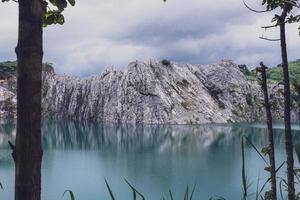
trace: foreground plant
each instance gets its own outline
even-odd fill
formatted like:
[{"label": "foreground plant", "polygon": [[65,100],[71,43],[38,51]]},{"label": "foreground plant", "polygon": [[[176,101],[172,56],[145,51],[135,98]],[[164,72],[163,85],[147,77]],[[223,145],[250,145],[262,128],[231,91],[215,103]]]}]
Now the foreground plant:
[{"label": "foreground plant", "polygon": [[299,0],[262,0],[262,5],[266,7],[266,9],[261,11],[250,8],[244,0],[245,6],[250,10],[254,12],[261,13],[269,12],[279,10],[279,14],[275,14],[272,20],[274,24],[267,26],[261,27],[266,30],[270,28],[279,27],[280,29],[280,38],[271,39],[266,37],[261,37],[261,39],[272,41],[279,41],[280,45],[283,75],[284,93],[284,112],[285,134],[285,140],[287,163],[287,174],[288,196],[288,200],[295,200],[294,174],[293,146],[291,130],[291,103],[290,80],[289,75],[288,60],[286,38],[286,24],[291,23],[296,23],[300,21],[300,15],[294,15],[295,10],[300,7]]},{"label": "foreground plant", "polygon": [[[124,179],[127,185],[130,187],[133,194],[132,199],[135,200],[140,199],[145,200],[145,198],[143,194],[141,193],[125,179]],[[195,184],[190,194],[189,192],[189,188],[188,184],[184,194],[183,200],[192,200],[193,198],[196,186]],[[109,184],[105,178],[105,183],[110,196],[111,200],[116,200],[116,199],[112,190]],[[62,196],[63,198],[68,192],[70,199],[71,200],[75,200],[75,196],[73,192],[70,190],[65,190],[65,191]],[[166,199],[174,200],[173,195],[171,190],[169,190],[169,196],[167,197],[162,197],[161,200],[168,200]],[[210,200],[221,200],[225,199],[221,197],[218,197],[214,198],[210,198]]]}]

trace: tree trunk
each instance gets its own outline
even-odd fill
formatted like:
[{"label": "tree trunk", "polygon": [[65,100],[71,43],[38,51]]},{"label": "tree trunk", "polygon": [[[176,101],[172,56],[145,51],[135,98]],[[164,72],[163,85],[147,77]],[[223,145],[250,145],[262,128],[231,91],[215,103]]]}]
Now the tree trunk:
[{"label": "tree trunk", "polygon": [[17,60],[17,129],[16,144],[14,152],[15,166],[15,200],[40,200],[41,188],[41,165],[42,157],[41,134],[41,75],[43,51],[42,46],[42,0],[19,0],[19,28],[18,43],[16,48]]},{"label": "tree trunk", "polygon": [[298,92],[297,96],[298,94],[297,99],[298,113],[298,122],[300,126],[300,83],[298,84],[297,85],[297,94]]},{"label": "tree trunk", "polygon": [[277,200],[276,183],[276,176],[275,157],[274,147],[273,134],[273,129],[272,118],[271,107],[269,101],[268,91],[267,84],[267,79],[266,70],[267,68],[262,62],[260,63],[261,67],[262,83],[262,88],[264,95],[265,106],[266,112],[267,121],[268,131],[269,144],[268,149],[269,158],[270,166],[271,186],[272,196],[272,200]]},{"label": "tree trunk", "polygon": [[289,76],[288,61],[286,44],[285,25],[285,21],[287,14],[286,8],[284,8],[283,11],[282,15],[280,17],[280,35],[282,63],[283,72],[284,90],[284,112],[285,134],[285,144],[286,148],[287,164],[287,173],[288,195],[288,199],[291,200],[295,200],[294,176],[294,167],[293,150],[293,146],[291,130],[291,102],[290,83]]}]

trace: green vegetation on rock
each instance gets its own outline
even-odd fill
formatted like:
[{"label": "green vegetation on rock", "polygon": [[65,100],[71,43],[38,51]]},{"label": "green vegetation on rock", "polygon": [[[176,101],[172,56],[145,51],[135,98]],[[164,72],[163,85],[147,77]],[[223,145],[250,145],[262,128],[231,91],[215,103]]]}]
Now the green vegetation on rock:
[{"label": "green vegetation on rock", "polygon": [[[15,61],[3,61],[5,62],[0,62],[0,75],[11,75],[11,74],[15,75],[17,70],[17,62]],[[47,63],[47,62],[43,64],[43,70],[46,71],[52,71],[54,70],[52,65],[54,64],[50,63]]]},{"label": "green vegetation on rock", "polygon": [[[290,62],[289,65],[289,71],[291,82],[296,81],[296,80],[300,81],[300,59],[298,59],[298,60]],[[278,81],[282,81],[282,69],[281,65],[276,65],[278,66],[269,69],[268,72],[268,78],[271,80]]]},{"label": "green vegetation on rock", "polygon": [[7,61],[3,62],[0,62],[0,74],[15,74],[16,70],[16,61]]},{"label": "green vegetation on rock", "polygon": [[[282,69],[281,65],[277,65],[276,67],[270,67],[268,70],[268,81],[271,82],[275,83],[279,82],[283,80]],[[300,82],[300,59],[298,59],[298,60],[290,62],[289,63],[289,71],[291,82],[296,81]],[[258,76],[255,69],[250,71],[251,70],[248,70],[247,66],[243,65],[239,65],[239,67],[241,70],[241,72],[245,75],[247,79],[252,81],[256,81],[258,80]]]}]

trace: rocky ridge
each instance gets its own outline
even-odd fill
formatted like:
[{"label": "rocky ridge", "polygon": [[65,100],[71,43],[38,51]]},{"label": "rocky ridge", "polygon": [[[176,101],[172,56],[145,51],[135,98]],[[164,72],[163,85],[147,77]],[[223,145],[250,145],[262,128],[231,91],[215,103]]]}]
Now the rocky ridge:
[{"label": "rocky ridge", "polygon": [[[252,121],[259,121],[264,120],[263,100],[260,86],[254,81],[248,81],[237,65],[229,60],[224,60],[216,64],[208,65],[198,65],[170,63],[166,63],[154,60],[143,62],[136,61],[131,63],[123,70],[117,70],[112,67],[107,68],[102,74],[83,78],[56,74],[50,66],[43,73],[42,111],[44,117],[59,118],[68,118],[80,120],[89,120],[101,122],[112,123],[187,124],[208,123],[213,122],[218,123]],[[0,85],[0,117],[15,117],[15,81],[8,82],[5,78]],[[282,119],[283,107],[282,86],[270,85],[270,96],[273,106],[273,115],[275,119]],[[296,108],[293,104],[292,115],[293,121],[297,120]]]}]

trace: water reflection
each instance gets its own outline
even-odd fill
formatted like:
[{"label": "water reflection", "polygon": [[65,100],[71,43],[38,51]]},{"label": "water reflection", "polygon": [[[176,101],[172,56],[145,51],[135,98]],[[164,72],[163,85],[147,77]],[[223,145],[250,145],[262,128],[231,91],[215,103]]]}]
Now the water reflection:
[{"label": "water reflection", "polygon": [[[69,188],[75,192],[77,199],[86,199],[93,200],[109,198],[103,179],[104,176],[109,180],[113,188],[118,191],[117,199],[130,199],[131,192],[122,180],[122,176],[126,178],[146,195],[147,199],[158,199],[171,188],[176,196],[182,197],[187,183],[191,185],[197,182],[198,188],[195,194],[200,199],[207,199],[214,195],[221,195],[229,199],[240,199],[242,193],[241,180],[241,137],[246,134],[259,149],[269,143],[265,126],[261,124],[219,124],[197,125],[165,125],[101,124],[86,122],[62,121],[45,121],[42,127],[42,140],[44,148],[43,165],[43,182],[42,191],[43,199],[55,200],[61,198],[62,191]],[[0,194],[0,199],[13,199],[14,181],[14,167],[7,144],[8,140],[15,140],[15,122],[4,123],[0,124],[0,179],[4,182],[6,190]],[[246,152],[247,174],[254,183],[259,175],[262,178],[267,176],[264,170],[264,164],[250,146],[246,145]],[[283,125],[276,123],[274,131],[276,150],[276,159],[280,162],[285,159]],[[299,126],[293,126],[294,143],[300,141]]]},{"label": "water reflection", "polygon": [[[57,121],[51,120],[43,123],[42,128],[42,141],[44,149],[107,149],[126,152],[131,151],[156,151],[160,152],[167,151],[193,151],[198,149],[213,148],[216,146],[233,146],[240,145],[240,138],[244,135],[250,138],[252,142],[260,146],[267,144],[268,140],[266,132],[266,126],[262,124],[217,124],[195,125],[163,125],[119,124],[102,124],[87,122],[65,121]],[[8,140],[14,141],[16,133],[15,122],[0,122],[0,149],[8,149]],[[282,145],[284,138],[282,134],[284,128],[282,124],[275,124],[274,135],[274,140],[276,145]],[[299,127],[293,126],[293,135],[295,142],[300,140]]]}]

